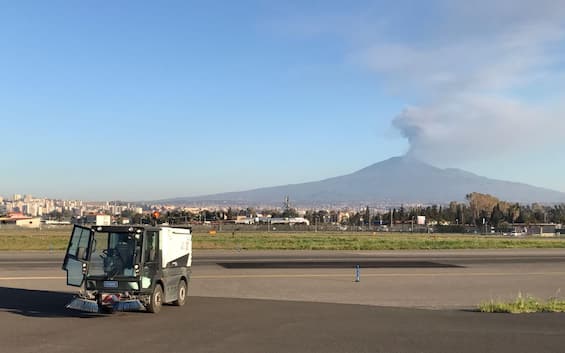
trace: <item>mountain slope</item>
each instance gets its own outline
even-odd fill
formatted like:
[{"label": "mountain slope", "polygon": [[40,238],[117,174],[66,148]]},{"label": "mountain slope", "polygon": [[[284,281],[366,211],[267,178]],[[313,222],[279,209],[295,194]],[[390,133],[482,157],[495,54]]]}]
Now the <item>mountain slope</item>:
[{"label": "mountain slope", "polygon": [[256,204],[280,204],[285,196],[289,196],[294,204],[301,205],[336,203],[446,203],[450,201],[461,201],[469,192],[478,192],[491,194],[503,200],[526,203],[539,202],[549,203],[565,202],[565,193],[520,183],[510,182],[486,178],[458,169],[441,169],[411,158],[403,157],[395,157],[367,167],[351,174],[327,179],[321,181],[264,188],[238,192],[233,192],[210,195],[172,199],[167,201],[177,203],[190,203],[200,201],[219,201]]}]

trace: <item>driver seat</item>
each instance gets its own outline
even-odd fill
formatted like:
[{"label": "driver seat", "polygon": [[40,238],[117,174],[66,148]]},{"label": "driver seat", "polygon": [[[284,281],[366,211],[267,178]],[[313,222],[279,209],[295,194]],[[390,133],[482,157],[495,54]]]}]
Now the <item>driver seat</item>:
[{"label": "driver seat", "polygon": [[126,242],[120,242],[116,245],[116,249],[123,264],[123,266],[124,270],[133,268],[133,253],[134,249]]}]

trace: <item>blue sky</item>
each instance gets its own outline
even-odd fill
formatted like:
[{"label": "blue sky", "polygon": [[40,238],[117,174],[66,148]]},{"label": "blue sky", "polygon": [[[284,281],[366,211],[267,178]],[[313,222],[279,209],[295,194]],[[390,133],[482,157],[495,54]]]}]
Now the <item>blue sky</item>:
[{"label": "blue sky", "polygon": [[549,1],[501,1],[495,6],[481,0],[470,10],[465,2],[429,1],[399,1],[392,5],[379,1],[171,1],[150,4],[137,1],[24,1],[0,3],[0,116],[4,151],[0,171],[0,196],[23,192],[46,197],[134,200],[196,195],[315,180],[348,173],[393,156],[409,153],[438,166],[462,168],[491,177],[525,182],[565,191],[563,156],[563,51],[564,7]]}]

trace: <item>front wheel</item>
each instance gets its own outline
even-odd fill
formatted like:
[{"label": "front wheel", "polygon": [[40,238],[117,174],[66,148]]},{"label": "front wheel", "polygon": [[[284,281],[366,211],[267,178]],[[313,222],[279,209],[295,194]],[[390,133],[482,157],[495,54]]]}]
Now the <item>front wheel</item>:
[{"label": "front wheel", "polygon": [[152,294],[150,298],[149,302],[146,306],[146,310],[151,313],[156,313],[160,312],[162,306],[163,300],[163,290],[161,286],[162,285],[156,284]]},{"label": "front wheel", "polygon": [[187,284],[185,280],[181,280],[178,285],[177,298],[178,299],[173,302],[173,305],[178,306],[182,306],[186,303],[187,293]]}]

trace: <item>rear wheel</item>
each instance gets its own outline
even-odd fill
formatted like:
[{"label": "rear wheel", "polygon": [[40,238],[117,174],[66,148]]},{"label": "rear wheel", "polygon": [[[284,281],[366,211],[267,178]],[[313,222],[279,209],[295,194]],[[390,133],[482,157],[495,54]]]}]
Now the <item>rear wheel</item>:
[{"label": "rear wheel", "polygon": [[188,295],[187,288],[187,284],[186,282],[183,278],[179,283],[177,293],[177,300],[173,301],[173,305],[178,306],[182,306],[186,303],[187,293]]},{"label": "rear wheel", "polygon": [[163,300],[163,291],[161,285],[157,284],[154,289],[149,301],[149,302],[146,306],[146,310],[151,313],[156,313],[160,312],[162,306]]}]

